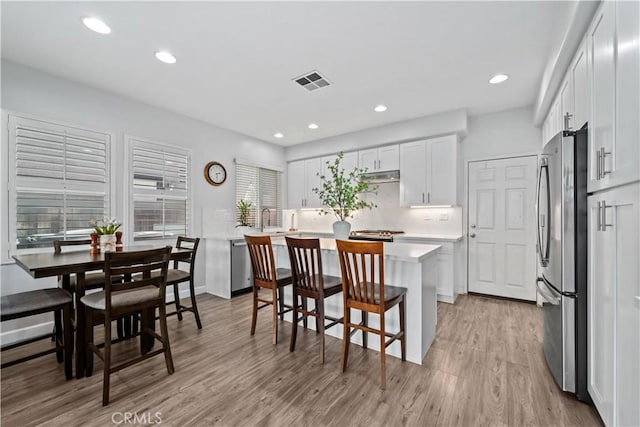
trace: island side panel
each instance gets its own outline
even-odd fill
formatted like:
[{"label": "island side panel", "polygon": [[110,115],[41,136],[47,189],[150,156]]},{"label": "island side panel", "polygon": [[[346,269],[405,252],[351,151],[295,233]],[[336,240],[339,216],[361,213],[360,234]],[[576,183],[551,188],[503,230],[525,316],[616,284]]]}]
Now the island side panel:
[{"label": "island side panel", "polygon": [[421,264],[422,272],[421,276],[422,282],[422,338],[421,336],[423,358],[425,356],[435,337],[437,321],[437,288],[440,280],[439,275],[440,271],[438,263],[438,256],[435,254],[430,254]]}]

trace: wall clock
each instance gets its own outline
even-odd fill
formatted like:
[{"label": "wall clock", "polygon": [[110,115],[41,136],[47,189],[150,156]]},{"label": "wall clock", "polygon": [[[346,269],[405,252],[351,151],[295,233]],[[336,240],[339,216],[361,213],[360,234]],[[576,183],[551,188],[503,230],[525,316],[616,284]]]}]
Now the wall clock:
[{"label": "wall clock", "polygon": [[204,177],[208,183],[214,186],[220,186],[225,182],[227,175],[226,169],[224,167],[221,163],[214,161],[207,163],[204,169]]}]

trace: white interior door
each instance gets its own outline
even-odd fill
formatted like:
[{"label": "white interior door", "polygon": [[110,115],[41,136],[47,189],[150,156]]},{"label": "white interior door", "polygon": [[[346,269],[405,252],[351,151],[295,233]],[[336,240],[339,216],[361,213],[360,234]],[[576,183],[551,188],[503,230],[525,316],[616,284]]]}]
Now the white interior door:
[{"label": "white interior door", "polygon": [[536,301],[536,259],[535,244],[536,240],[535,201],[537,162],[536,156],[513,158],[474,162],[469,163],[468,243],[469,251],[469,291],[505,297]]}]

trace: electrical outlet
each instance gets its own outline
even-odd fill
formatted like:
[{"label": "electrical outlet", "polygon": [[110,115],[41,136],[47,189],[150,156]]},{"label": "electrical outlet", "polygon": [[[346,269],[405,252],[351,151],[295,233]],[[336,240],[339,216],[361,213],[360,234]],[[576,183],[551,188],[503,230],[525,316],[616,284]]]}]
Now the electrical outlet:
[{"label": "electrical outlet", "polygon": [[448,221],[449,217],[448,218],[448,214],[444,213],[442,214],[440,214],[439,220],[442,221]]}]

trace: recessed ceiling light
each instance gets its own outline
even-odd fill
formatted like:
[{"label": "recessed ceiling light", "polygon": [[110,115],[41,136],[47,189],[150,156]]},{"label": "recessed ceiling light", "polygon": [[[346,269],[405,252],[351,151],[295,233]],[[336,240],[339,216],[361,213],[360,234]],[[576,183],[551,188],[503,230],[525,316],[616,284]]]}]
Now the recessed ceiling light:
[{"label": "recessed ceiling light", "polygon": [[109,34],[111,31],[110,27],[101,20],[97,18],[91,17],[86,17],[82,19],[83,24],[90,29],[101,34]]},{"label": "recessed ceiling light", "polygon": [[310,123],[308,126],[309,129],[318,129],[319,127],[318,125],[314,123]]},{"label": "recessed ceiling light", "polygon": [[155,53],[156,58],[162,62],[169,64],[172,64],[176,62],[176,58],[170,53],[166,51],[159,51]]},{"label": "recessed ceiling light", "polygon": [[274,136],[274,137],[278,138],[282,138],[285,136],[282,133],[278,132],[279,133],[275,133]]},{"label": "recessed ceiling light", "polygon": [[506,81],[509,77],[508,75],[502,74],[498,74],[494,76],[489,80],[489,83],[494,84],[502,83],[502,82]]},{"label": "recessed ceiling light", "polygon": [[387,110],[387,108],[386,106],[381,104],[382,105],[377,105],[374,109],[374,111],[379,112],[383,112]]}]

